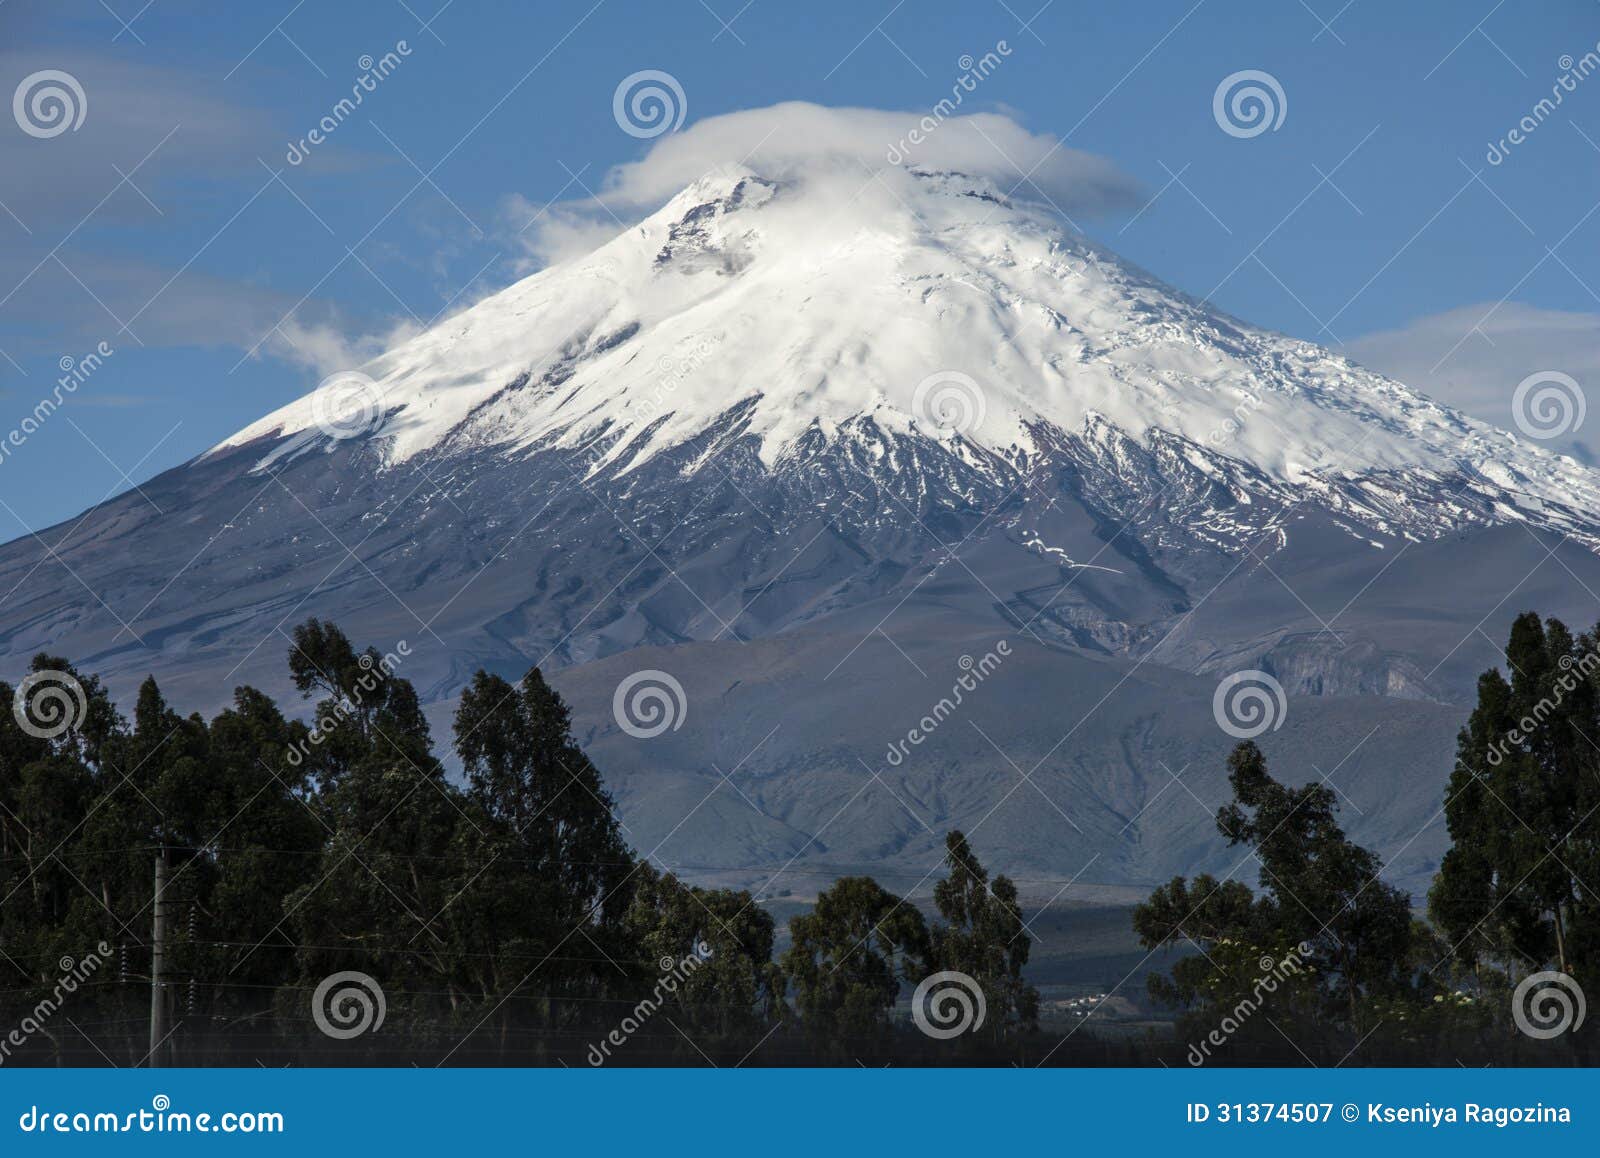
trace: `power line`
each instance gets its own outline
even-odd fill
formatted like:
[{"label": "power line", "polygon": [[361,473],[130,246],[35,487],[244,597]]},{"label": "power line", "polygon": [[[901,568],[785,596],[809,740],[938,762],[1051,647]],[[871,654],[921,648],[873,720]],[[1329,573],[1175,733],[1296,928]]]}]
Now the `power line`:
[{"label": "power line", "polygon": [[[325,856],[329,850],[322,846],[306,849],[283,849],[258,846],[188,846],[169,843],[165,845],[150,844],[103,850],[77,850],[61,855],[67,857],[109,855],[131,852],[152,852],[161,847],[176,851],[200,853],[260,853],[276,855]],[[496,863],[509,864],[631,868],[639,862],[623,860],[582,860],[521,857],[491,855],[488,859]],[[694,864],[666,865],[665,871],[673,873],[773,873],[784,866],[773,863],[746,865],[716,865]],[[476,863],[470,858],[456,854],[407,854],[378,851],[372,857],[408,865],[444,862],[459,862],[470,868]],[[791,867],[783,870],[783,876],[811,876],[833,878],[861,869],[862,865],[852,864],[836,868],[811,868]],[[1015,884],[1050,886],[1079,883],[1080,877],[1024,877],[1003,874]],[[872,876],[926,878],[926,870],[872,866]],[[17,862],[32,863],[32,857],[0,857],[0,863]]]},{"label": "power line", "polygon": [[[486,994],[466,992],[460,989],[447,990],[403,988],[396,986],[393,992],[404,997],[431,997],[474,1002],[501,1002],[509,1000],[568,1002],[595,1004],[623,1005],[632,1008],[640,1003],[640,995],[600,997],[547,991],[526,993],[512,990],[503,994],[497,991]],[[168,980],[191,982],[200,988],[225,991],[250,990],[277,992],[285,991],[313,993],[320,987],[314,984],[288,983],[209,982],[193,978],[176,977]],[[81,983],[76,990],[127,988],[127,983],[115,981]],[[693,1009],[743,1010],[747,1007],[743,1004],[710,1004],[694,1003]],[[32,988],[0,989],[0,993],[20,994],[38,992]],[[145,1022],[144,1018],[133,1018],[129,1022]],[[272,1010],[262,1014],[277,1016]]]}]

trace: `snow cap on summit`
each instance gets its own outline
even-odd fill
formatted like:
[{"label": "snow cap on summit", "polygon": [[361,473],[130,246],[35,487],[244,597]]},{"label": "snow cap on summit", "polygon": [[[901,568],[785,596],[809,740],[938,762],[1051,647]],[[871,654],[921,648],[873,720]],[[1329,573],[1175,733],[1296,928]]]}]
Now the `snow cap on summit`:
[{"label": "snow cap on summit", "polygon": [[[730,153],[691,176],[664,206],[587,254],[542,270],[390,349],[360,369],[370,386],[341,381],[287,406],[227,440],[225,447],[285,434],[265,460],[365,441],[389,464],[424,454],[526,454],[583,447],[595,473],[624,474],[707,433],[748,440],[770,470],[815,438],[887,457],[885,436],[955,456],[988,473],[1039,462],[1067,437],[1173,448],[1194,468],[1219,481],[1245,472],[1262,485],[1386,511],[1373,522],[1401,519],[1426,535],[1452,523],[1467,485],[1499,519],[1550,522],[1546,504],[1576,512],[1600,508],[1600,479],[1584,467],[1454,411],[1319,346],[1250,326],[1170,287],[1081,236],[1033,186],[985,173],[956,119],[939,126],[931,153],[969,167],[864,165],[861,152],[894,115],[833,110],[794,105],[788,120],[809,126],[810,143],[740,160],[764,122],[736,114],[703,122],[690,145],[660,144],[610,186],[630,197],[654,197],[721,147]],[[359,422],[342,421],[343,400],[353,400]]]}]

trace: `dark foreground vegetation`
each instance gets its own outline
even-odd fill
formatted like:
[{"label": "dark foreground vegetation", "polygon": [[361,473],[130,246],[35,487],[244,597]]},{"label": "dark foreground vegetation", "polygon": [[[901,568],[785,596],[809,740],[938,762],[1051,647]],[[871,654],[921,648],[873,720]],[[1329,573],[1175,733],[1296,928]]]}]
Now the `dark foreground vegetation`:
[{"label": "dark foreground vegetation", "polygon": [[[296,687],[317,704],[312,726],[290,718],[262,692],[244,687],[215,719],[178,715],[147,680],[126,720],[94,677],[42,654],[20,687],[0,686],[0,1064],[909,1065],[1376,1064],[1579,1064],[1596,1059],[1592,1025],[1542,1040],[1516,1029],[1511,990],[1529,974],[1556,969],[1600,991],[1600,900],[1585,881],[1600,881],[1600,700],[1595,642],[1528,615],[1518,619],[1507,655],[1511,681],[1486,673],[1443,807],[1452,840],[1423,920],[1336,823],[1337,793],[1321,780],[1294,789],[1274,780],[1256,746],[1242,743],[1230,759],[1232,797],[1217,822],[1242,859],[1229,878],[1174,879],[1134,913],[1144,946],[1190,951],[1150,988],[1178,1017],[1175,1037],[1132,1040],[1039,1029],[1039,995],[1024,977],[1031,939],[1013,882],[987,873],[960,832],[949,833],[932,918],[867,876],[839,879],[789,924],[785,952],[771,913],[748,892],[690,886],[628,848],[599,772],[571,738],[567,708],[536,669],[515,685],[480,670],[462,697],[452,732],[465,783],[447,780],[400,656],[358,650],[335,626],[312,620],[295,630],[288,660]],[[944,971],[971,979],[964,996],[931,990],[915,1023],[903,1012],[906,993]],[[965,1017],[981,996],[982,1024],[942,1037]]]},{"label": "dark foreground vegetation", "polygon": [[1254,743],[1240,743],[1228,761],[1233,800],[1217,813],[1217,827],[1229,844],[1245,851],[1240,874],[1259,876],[1259,892],[1234,879],[1174,878],[1134,911],[1134,925],[1146,947],[1189,944],[1196,952],[1150,982],[1151,995],[1179,1010],[1178,1035],[1191,1065],[1291,1050],[1305,1062],[1563,1065],[1600,1063],[1600,1031],[1584,1020],[1585,992],[1600,995],[1600,872],[1600,630],[1576,638],[1559,622],[1528,613],[1515,620],[1505,654],[1509,680],[1493,669],[1480,676],[1477,705],[1458,737],[1457,759],[1440,809],[1451,841],[1428,897],[1426,919],[1413,912],[1409,897],[1381,880],[1382,860],[1349,840],[1336,820],[1337,791],[1324,777],[1294,789],[1274,780]]}]

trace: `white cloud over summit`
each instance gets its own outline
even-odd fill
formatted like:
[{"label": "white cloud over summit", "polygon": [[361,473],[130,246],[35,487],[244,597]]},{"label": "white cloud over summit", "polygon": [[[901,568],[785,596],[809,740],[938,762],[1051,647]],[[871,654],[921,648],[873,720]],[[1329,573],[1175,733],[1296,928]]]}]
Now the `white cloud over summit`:
[{"label": "white cloud over summit", "polygon": [[996,112],[944,117],[928,112],[825,107],[801,101],[715,116],[656,139],[642,159],[615,166],[601,181],[595,198],[567,202],[542,210],[521,198],[508,200],[507,211],[534,263],[544,264],[587,252],[629,223],[649,213],[701,176],[722,166],[743,164],[767,176],[782,177],[829,171],[856,175],[864,184],[877,172],[902,164],[987,177],[1022,199],[1049,203],[1065,214],[1093,216],[1134,206],[1140,186],[1108,160],[1061,145],[1054,136],[1029,132],[1010,116]]},{"label": "white cloud over summit", "polygon": [[[1060,145],[1053,136],[1030,133],[1008,115],[983,113],[924,121],[925,114],[857,108],[829,108],[802,102],[790,102],[769,107],[737,112],[702,120],[684,131],[659,138],[645,158],[616,167],[607,178],[602,197],[641,207],[663,201],[710,169],[729,163],[742,163],[769,174],[782,175],[822,163],[856,164],[867,174],[892,164],[890,157],[904,154],[908,164],[935,169],[951,169],[990,178],[1007,188],[1026,179],[1067,212],[1095,213],[1131,205],[1138,186],[1107,160]],[[920,144],[909,143],[913,130],[924,138]]]}]

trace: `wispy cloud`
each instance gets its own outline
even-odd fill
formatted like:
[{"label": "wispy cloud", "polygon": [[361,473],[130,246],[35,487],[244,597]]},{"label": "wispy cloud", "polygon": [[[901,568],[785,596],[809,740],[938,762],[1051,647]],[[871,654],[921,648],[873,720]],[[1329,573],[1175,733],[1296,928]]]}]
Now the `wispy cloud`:
[{"label": "wispy cloud", "polygon": [[[90,52],[36,50],[0,52],[0,89],[12,93],[23,78],[46,68],[70,74],[82,91],[87,110],[80,128],[41,140],[21,132],[0,133],[0,218],[0,344],[16,356],[72,353],[84,344],[106,339],[116,346],[228,347],[279,358],[321,375],[360,364],[412,328],[353,316],[331,303],[281,292],[247,280],[216,276],[179,258],[168,264],[153,256],[129,256],[129,230],[139,231],[134,253],[153,254],[165,240],[182,256],[203,248],[212,226],[197,227],[192,209],[196,193],[220,182],[244,186],[266,178],[259,157],[277,158],[284,135],[266,114],[189,75]],[[114,254],[105,246],[108,235],[124,239]]]},{"label": "wispy cloud", "polygon": [[420,332],[421,327],[408,320],[397,321],[366,332],[357,331],[333,321],[304,323],[295,317],[278,325],[261,351],[310,369],[320,377],[358,367]]},{"label": "wispy cloud", "polygon": [[1519,383],[1531,374],[1551,369],[1572,376],[1584,390],[1591,408],[1585,425],[1549,447],[1590,464],[1600,463],[1600,314],[1549,310],[1513,303],[1466,306],[1418,319],[1401,328],[1375,333],[1348,343],[1345,351],[1358,361],[1486,422],[1514,431],[1512,397]]},{"label": "wispy cloud", "polygon": [[[97,222],[153,215],[145,196],[160,204],[162,187],[175,175],[221,177],[240,173],[256,165],[255,157],[276,150],[280,135],[261,111],[220,98],[215,90],[184,74],[115,57],[77,51],[31,49],[24,51],[0,51],[0,91],[11,95],[24,78],[45,68],[70,73],[83,91],[87,111],[79,129],[41,140],[21,132],[0,132],[0,199],[35,233],[60,233],[54,226],[76,223],[92,211]],[[0,237],[13,221],[0,220]]]},{"label": "wispy cloud", "polygon": [[322,374],[364,363],[393,338],[411,332],[412,327],[354,317],[330,303],[314,300],[298,302],[287,294],[242,281],[216,277],[192,268],[175,277],[177,270],[139,260],[68,250],[29,273],[30,263],[0,257],[0,278],[9,278],[6,289],[25,273],[27,282],[0,313],[0,331],[13,349],[57,356],[106,339],[114,346],[232,348],[280,358]]},{"label": "wispy cloud", "polygon": [[1031,132],[1005,111],[941,118],[931,127],[927,112],[825,107],[799,101],[716,116],[656,139],[642,158],[615,167],[599,180],[594,194],[543,208],[519,196],[506,199],[502,222],[531,267],[583,254],[656,208],[698,178],[719,167],[743,164],[776,179],[842,172],[861,182],[901,164],[936,170],[952,170],[990,179],[1019,198],[1048,204],[1069,215],[1095,216],[1129,209],[1139,202],[1139,184],[1106,159],[1064,146],[1053,136]]},{"label": "wispy cloud", "polygon": [[658,138],[644,158],[615,167],[606,177],[601,199],[630,207],[648,207],[663,201],[706,172],[720,165],[743,162],[779,178],[820,165],[850,164],[868,173],[893,166],[890,151],[903,150],[908,164],[931,169],[948,169],[993,179],[1005,189],[1021,183],[1016,195],[1037,200],[1047,197],[1068,213],[1096,214],[1137,205],[1138,184],[1105,158],[1065,147],[1052,135],[1031,133],[1009,115],[992,112],[950,117],[923,131],[921,144],[909,144],[906,138],[928,118],[925,112],[825,107],[798,101],[704,119],[683,131]]}]

